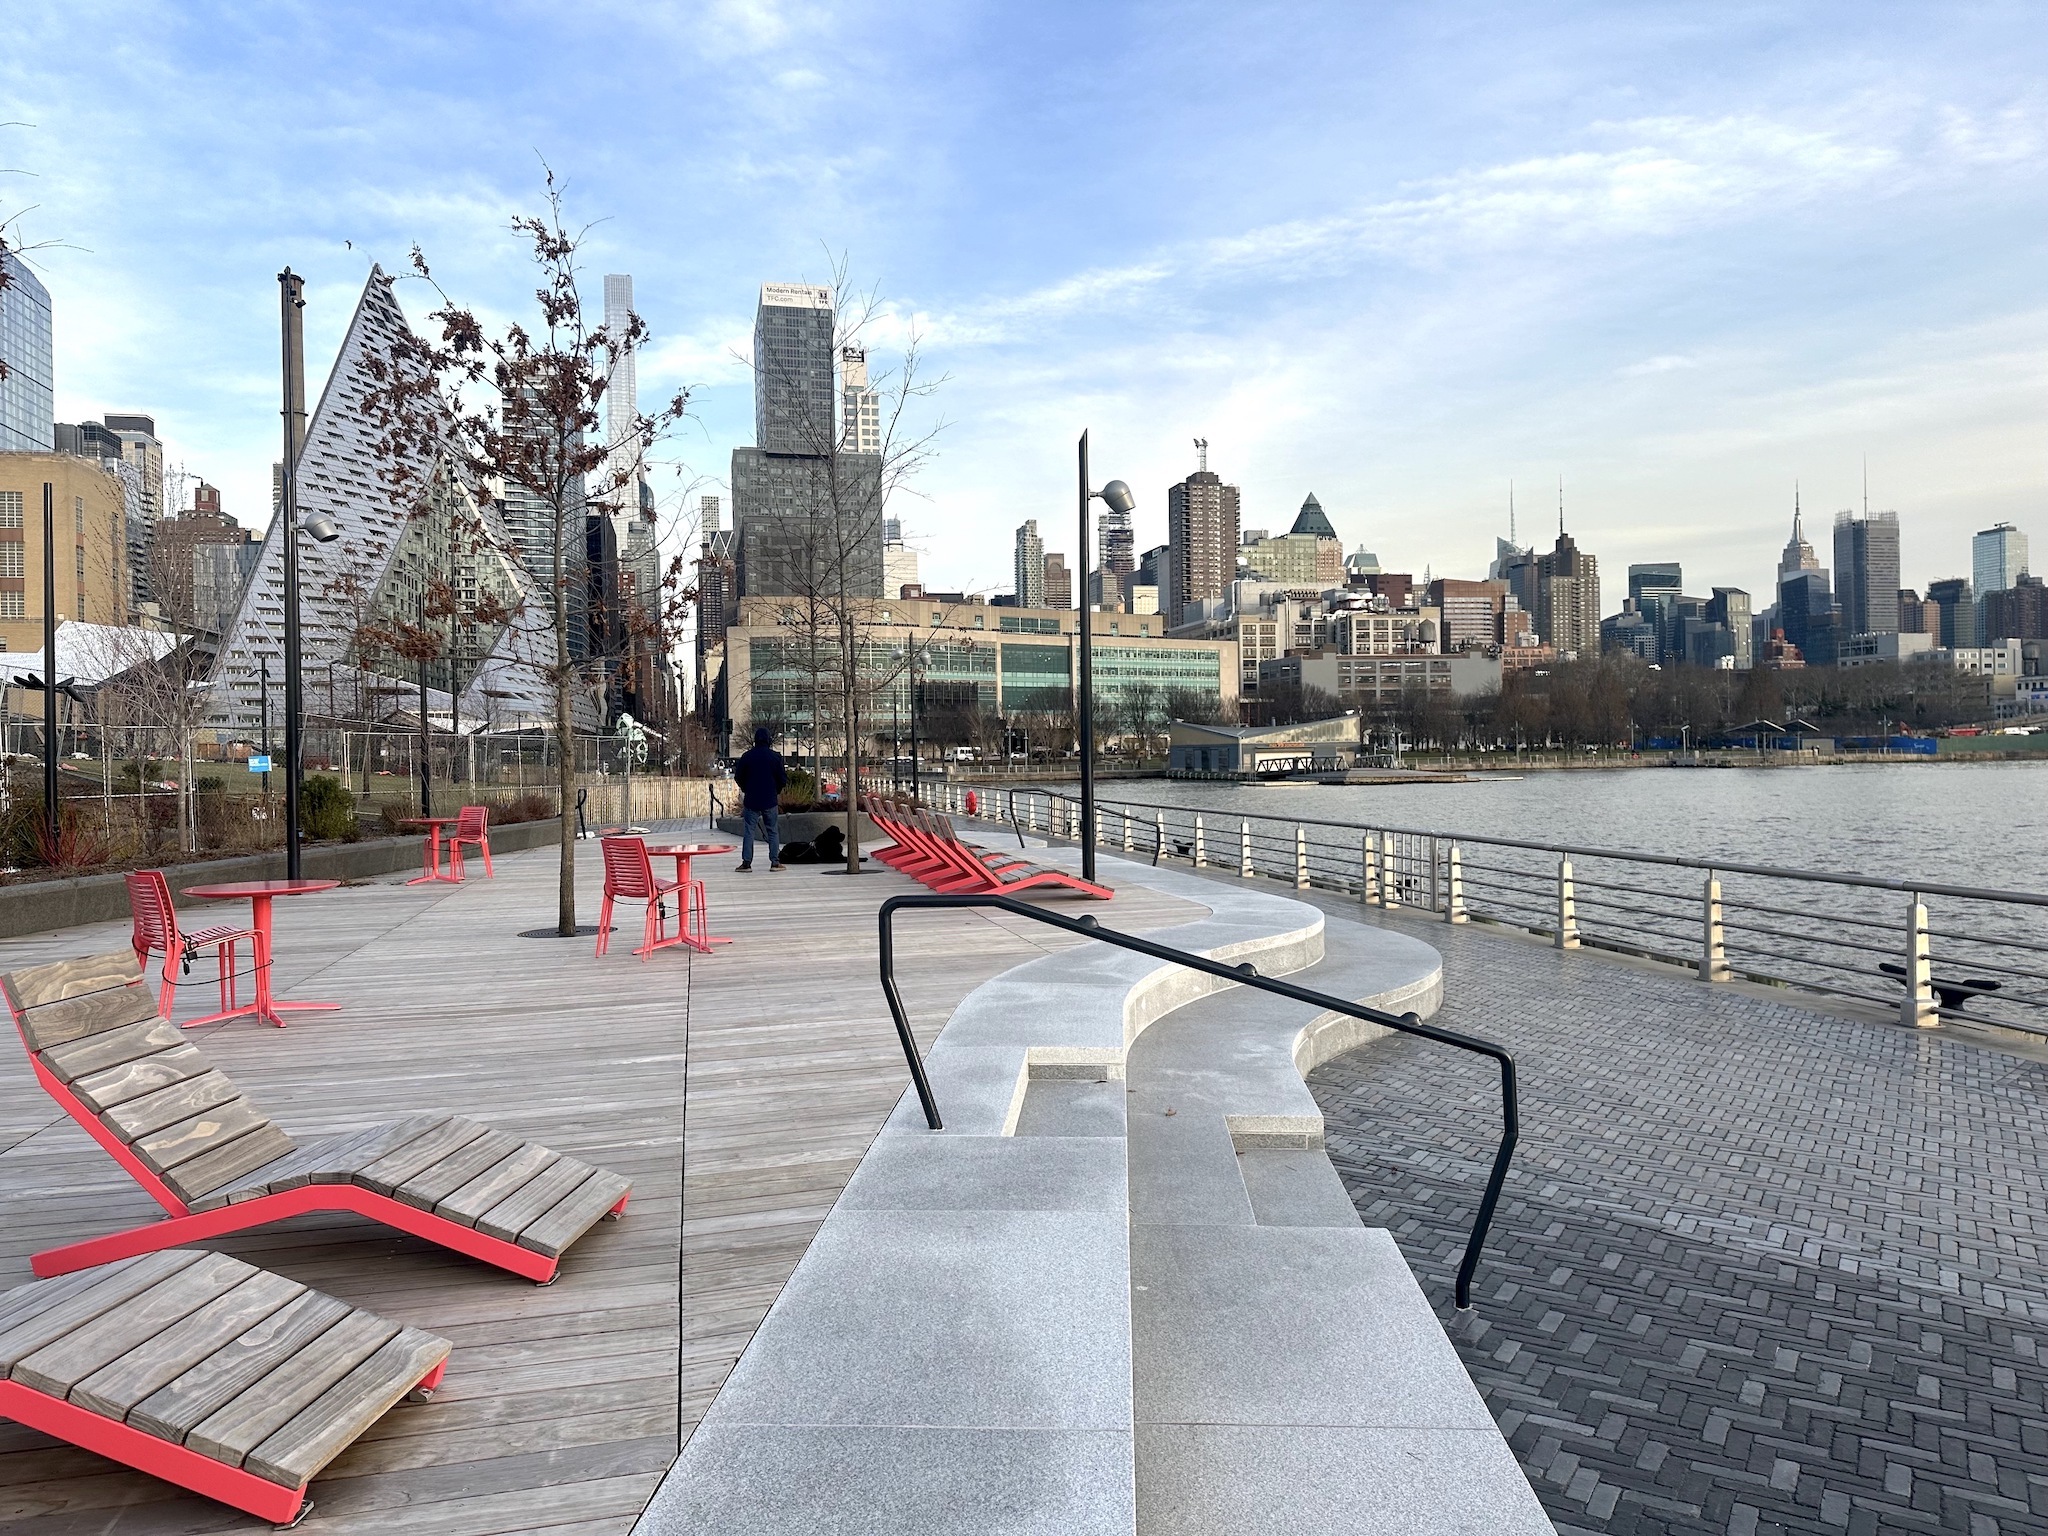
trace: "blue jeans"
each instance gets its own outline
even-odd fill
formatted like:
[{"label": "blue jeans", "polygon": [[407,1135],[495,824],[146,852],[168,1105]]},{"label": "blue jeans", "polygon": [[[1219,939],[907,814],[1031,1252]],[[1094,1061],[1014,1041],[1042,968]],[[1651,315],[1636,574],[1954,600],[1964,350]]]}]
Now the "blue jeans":
[{"label": "blue jeans", "polygon": [[772,863],[780,863],[778,808],[772,807],[763,810],[747,809],[743,811],[743,824],[744,828],[742,858],[742,865],[752,865],[755,842],[755,831],[757,820],[763,825]]}]

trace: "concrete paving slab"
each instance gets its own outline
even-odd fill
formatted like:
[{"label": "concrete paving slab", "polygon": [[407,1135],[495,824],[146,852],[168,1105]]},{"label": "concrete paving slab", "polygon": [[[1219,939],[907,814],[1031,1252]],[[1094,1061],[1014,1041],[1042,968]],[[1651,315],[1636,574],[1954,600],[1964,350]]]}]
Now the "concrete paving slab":
[{"label": "concrete paving slab", "polygon": [[1132,1444],[1129,1432],[858,1426],[827,1427],[707,1424],[693,1437],[636,1530],[654,1536],[902,1536],[906,1533],[973,1532],[994,1536],[1129,1536],[1133,1528]]},{"label": "concrete paving slab", "polygon": [[1257,1148],[1238,1152],[1237,1167],[1258,1225],[1354,1228],[1361,1224],[1342,1181],[1322,1149]]},{"label": "concrete paving slab", "polygon": [[1496,1435],[1492,1420],[1388,1232],[1364,1228],[1135,1226],[1130,1236],[1137,1422],[1440,1427],[1482,1429]]},{"label": "concrete paving slab", "polygon": [[906,1136],[880,1138],[849,1182],[838,1207],[844,1210],[1060,1210],[1123,1214],[1125,1193],[1124,1149],[1121,1137],[920,1137]]},{"label": "concrete paving slab", "polygon": [[707,1423],[920,1425],[1124,1430],[1130,1424],[1127,1226],[1120,1215],[1064,1211],[905,1211],[836,1210],[819,1233],[713,1405]]},{"label": "concrete paving slab", "polygon": [[1553,1528],[1501,1437],[1490,1423],[1482,1429],[1405,1429],[1204,1425],[1142,1426],[1137,1433],[1139,1493],[1137,1528],[1147,1536],[1215,1536],[1219,1533],[1284,1533],[1288,1536],[1553,1536]]}]

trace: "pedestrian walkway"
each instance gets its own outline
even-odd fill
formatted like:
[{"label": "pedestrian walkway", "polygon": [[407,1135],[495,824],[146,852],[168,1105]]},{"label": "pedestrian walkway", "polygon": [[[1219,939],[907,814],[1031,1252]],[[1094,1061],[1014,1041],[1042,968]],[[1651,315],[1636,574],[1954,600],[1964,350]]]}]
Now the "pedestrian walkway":
[{"label": "pedestrian walkway", "polygon": [[2048,1192],[2048,1064],[1957,1038],[1810,1010],[1755,988],[1710,987],[1669,970],[1310,896],[1336,918],[1422,934],[1445,955],[1444,1025],[1494,1037],[1518,1054],[1523,1141],[1467,1319],[1452,1311],[1449,1284],[1497,1126],[1492,1074],[1420,1040],[1387,1039],[1324,1066],[1310,1081],[1327,1118],[1327,1146],[1363,1220],[1392,1229],[1559,1530],[1615,1533],[1956,1531],[1976,1536],[2048,1530],[2048,1280],[2041,1265]]},{"label": "pedestrian walkway", "polygon": [[[641,962],[621,947],[597,961],[593,933],[554,938],[555,851],[498,854],[496,879],[406,887],[406,872],[281,905],[277,915],[277,993],[339,1000],[339,1012],[294,1017],[285,1031],[244,1019],[195,1031],[208,1056],[291,1131],[323,1135],[445,1107],[630,1176],[635,1190],[625,1220],[602,1224],[571,1251],[558,1281],[545,1289],[349,1215],[304,1217],[208,1245],[454,1342],[446,1381],[432,1400],[386,1417],[315,1480],[308,1532],[492,1536],[505,1531],[624,1536],[905,1087],[905,1067],[875,975],[875,910],[885,897],[917,888],[892,873],[854,879],[817,867],[737,876],[723,860],[702,865],[718,929],[736,940],[708,957],[675,948]],[[32,1251],[152,1220],[158,1208],[41,1090],[10,1027],[0,1042],[0,1291],[28,1280]],[[248,1531],[247,1517],[9,1422],[0,1422],[0,1529],[40,1536],[119,1530],[145,1536]],[[916,1031],[927,1043],[972,986],[1066,940],[996,914],[926,913],[901,925],[897,970]],[[125,947],[126,919],[0,943],[0,970]],[[1119,902],[1121,919],[1141,928],[1183,920],[1201,907],[1142,890]],[[602,862],[587,842],[578,865],[585,924],[597,911]],[[211,1008],[209,987],[187,987],[181,1017]]]}]

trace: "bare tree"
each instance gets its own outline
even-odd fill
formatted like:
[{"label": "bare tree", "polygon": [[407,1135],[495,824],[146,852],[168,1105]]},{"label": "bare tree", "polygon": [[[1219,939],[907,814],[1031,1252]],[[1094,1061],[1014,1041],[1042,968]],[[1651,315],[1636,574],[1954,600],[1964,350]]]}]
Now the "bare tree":
[{"label": "bare tree", "polygon": [[[638,492],[618,466],[640,461],[687,411],[687,392],[679,392],[651,414],[637,413],[629,431],[639,452],[622,455],[600,432],[612,356],[644,344],[648,332],[636,314],[620,336],[586,315],[579,252],[589,227],[572,228],[566,220],[563,187],[547,169],[543,212],[515,217],[510,229],[527,244],[537,279],[535,323],[493,331],[439,286],[421,249],[411,252],[412,274],[433,288],[439,302],[429,317],[439,336],[404,338],[389,367],[379,367],[369,403],[380,428],[378,449],[393,489],[410,506],[421,506],[429,467],[447,461],[475,503],[474,537],[519,557],[545,588],[548,653],[531,658],[552,696],[561,812],[557,931],[566,938],[575,932],[575,847],[572,815],[577,775],[574,731],[589,681],[574,653],[572,621],[583,596],[573,588],[584,579],[585,523],[589,510],[615,508]],[[493,487],[517,487],[530,499],[538,548],[512,548],[493,500]]]}]

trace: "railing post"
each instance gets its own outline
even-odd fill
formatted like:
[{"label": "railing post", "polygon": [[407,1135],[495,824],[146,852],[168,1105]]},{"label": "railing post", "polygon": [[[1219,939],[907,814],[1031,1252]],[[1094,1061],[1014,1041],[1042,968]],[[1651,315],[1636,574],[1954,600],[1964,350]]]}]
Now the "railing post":
[{"label": "railing post", "polygon": [[1374,833],[1369,830],[1362,832],[1360,842],[1360,867],[1361,871],[1359,895],[1361,903],[1370,906],[1377,904],[1379,879],[1377,847]]},{"label": "railing post", "polygon": [[1157,840],[1155,844],[1155,855],[1159,858],[1169,857],[1165,850],[1165,825],[1163,812],[1155,812],[1155,825]]},{"label": "railing post", "polygon": [[1908,909],[1905,976],[1906,994],[1900,1005],[1900,1021],[1903,1025],[1925,1028],[1939,1027],[1940,1021],[1932,990],[1927,911],[1917,891],[1911,897]]},{"label": "railing post", "polygon": [[1243,878],[1250,878],[1254,875],[1251,832],[1248,820],[1240,822],[1239,874]]},{"label": "railing post", "polygon": [[1439,910],[1441,905],[1440,878],[1441,859],[1438,838],[1432,834],[1429,839],[1429,856],[1430,862],[1429,885],[1429,910],[1433,912]]},{"label": "railing post", "polygon": [[1722,890],[1717,874],[1710,870],[1706,875],[1703,896],[1704,918],[1703,945],[1699,971],[1700,979],[1711,983],[1728,981],[1732,975],[1726,958]]},{"label": "railing post", "polygon": [[1385,831],[1380,837],[1381,861],[1381,878],[1380,905],[1386,909],[1397,909],[1401,904],[1398,863],[1399,859],[1399,844],[1397,834]]},{"label": "railing post", "polygon": [[1557,875],[1557,926],[1554,943],[1558,949],[1572,949],[1581,946],[1576,920],[1572,868],[1569,858],[1560,857]]},{"label": "railing post", "polygon": [[1198,815],[1194,818],[1192,855],[1194,867],[1198,869],[1204,866],[1205,858],[1204,833],[1204,822],[1202,816]]},{"label": "railing post", "polygon": [[1465,924],[1468,920],[1463,897],[1461,855],[1458,845],[1454,840],[1448,847],[1446,859],[1446,888],[1444,912],[1445,921],[1450,924]]},{"label": "railing post", "polygon": [[1127,852],[1133,851],[1132,821],[1128,814],[1121,813],[1123,834],[1122,845],[1123,850]]},{"label": "railing post", "polygon": [[1296,829],[1295,844],[1295,888],[1300,889],[1308,889],[1310,884],[1307,844],[1304,828],[1298,825]]}]

